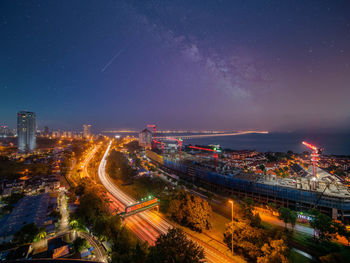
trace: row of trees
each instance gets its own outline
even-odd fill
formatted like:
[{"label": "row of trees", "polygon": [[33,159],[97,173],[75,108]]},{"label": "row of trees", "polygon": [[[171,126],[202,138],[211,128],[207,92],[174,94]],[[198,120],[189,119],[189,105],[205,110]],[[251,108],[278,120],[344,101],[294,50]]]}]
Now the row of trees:
[{"label": "row of trees", "polygon": [[141,146],[140,148],[139,143],[136,139],[135,141],[133,141],[125,145],[128,151],[128,152],[133,153],[137,152],[141,150]]},{"label": "row of trees", "polygon": [[131,168],[128,164],[128,160],[126,158],[121,152],[114,150],[112,150],[108,156],[106,170],[109,175],[110,176],[116,180],[120,180],[124,182],[129,182],[136,175],[136,171]]},{"label": "row of trees", "polygon": [[258,214],[253,214],[253,204],[252,200],[248,199],[242,203],[234,202],[234,222],[227,225],[224,235],[224,241],[230,249],[233,245],[234,252],[246,258],[250,262],[257,262],[261,263],[270,262],[288,262],[287,256],[288,250],[286,243],[286,238],[283,232],[274,229],[270,230],[265,229],[261,224],[261,220]]}]

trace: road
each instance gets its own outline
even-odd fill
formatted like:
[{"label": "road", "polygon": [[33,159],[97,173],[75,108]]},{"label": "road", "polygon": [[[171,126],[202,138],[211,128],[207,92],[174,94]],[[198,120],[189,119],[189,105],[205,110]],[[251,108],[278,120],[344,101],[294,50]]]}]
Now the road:
[{"label": "road", "polygon": [[60,196],[59,209],[61,214],[61,218],[60,223],[58,229],[58,233],[63,232],[65,232],[69,230],[69,214],[67,208],[67,199],[63,191],[60,191]]},{"label": "road", "polygon": [[88,170],[88,166],[90,162],[99,148],[100,148],[101,144],[97,145],[92,149],[94,150],[89,151],[82,164],[81,167],[83,170],[83,177],[88,177],[89,175]]},{"label": "road", "polygon": [[[125,223],[141,240],[146,241],[151,245],[154,245],[156,239],[158,238],[159,234],[166,234],[169,228],[173,228],[173,225],[157,214],[150,211],[145,211],[126,218]],[[111,200],[111,205],[113,209],[125,210],[125,206],[136,203],[136,200],[126,194],[117,187],[110,179],[106,173],[105,169],[108,155],[112,142],[110,142],[100,163],[98,170],[98,174],[101,182],[110,194]],[[204,250],[207,262],[234,262],[233,260],[221,252],[201,241],[194,237],[187,237],[202,246]]]},{"label": "road", "polygon": [[[259,213],[261,220],[266,222],[272,224],[280,226],[285,227],[285,223],[274,216],[266,214],[266,213],[259,212]],[[312,235],[314,234],[314,230],[312,228],[305,226],[297,224],[296,223],[294,230],[305,234]],[[287,228],[292,229],[292,226],[289,224],[287,224]]]}]

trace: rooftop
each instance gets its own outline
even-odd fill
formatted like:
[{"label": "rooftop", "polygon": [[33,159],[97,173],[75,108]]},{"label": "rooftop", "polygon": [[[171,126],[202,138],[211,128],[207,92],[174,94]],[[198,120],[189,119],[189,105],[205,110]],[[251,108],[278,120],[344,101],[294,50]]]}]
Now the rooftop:
[{"label": "rooftop", "polygon": [[347,187],[337,176],[333,175],[318,167],[317,168],[317,178],[318,186],[313,191],[310,187],[310,182],[312,179],[312,165],[306,171],[306,176],[302,177],[298,177],[297,180],[292,179],[288,178],[280,178],[270,179],[272,178],[262,176],[259,180],[259,183],[269,184],[270,185],[277,185],[285,187],[295,188],[296,189],[305,190],[322,193],[327,196],[340,197],[344,198],[345,197],[350,197],[350,192]]},{"label": "rooftop", "polygon": [[14,209],[8,217],[3,223],[0,227],[0,236],[4,237],[15,234],[19,230],[26,224],[34,223],[38,226],[43,226],[46,216],[50,198],[49,194],[41,194],[34,196],[26,196],[21,199],[17,204]]}]

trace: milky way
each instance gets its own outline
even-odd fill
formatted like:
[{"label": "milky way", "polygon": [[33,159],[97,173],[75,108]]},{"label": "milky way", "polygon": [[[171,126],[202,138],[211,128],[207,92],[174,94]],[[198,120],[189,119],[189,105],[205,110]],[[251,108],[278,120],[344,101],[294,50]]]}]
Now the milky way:
[{"label": "milky way", "polygon": [[153,122],[164,128],[198,128],[235,130],[242,129],[260,129],[276,131],[346,129],[350,129],[350,87],[350,5],[348,1],[205,1],[158,1],[0,1],[0,87],[1,91],[0,122],[14,127],[16,111],[27,109],[37,112],[39,126],[48,125],[53,128],[74,129],[87,122],[104,129],[113,128],[140,128],[147,123]]}]

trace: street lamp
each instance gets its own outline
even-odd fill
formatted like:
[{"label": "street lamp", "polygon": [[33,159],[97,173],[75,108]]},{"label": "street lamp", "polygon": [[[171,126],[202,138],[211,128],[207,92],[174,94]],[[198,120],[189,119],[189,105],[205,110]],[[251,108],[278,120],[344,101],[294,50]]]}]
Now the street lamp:
[{"label": "street lamp", "polygon": [[232,229],[231,238],[231,249],[233,254],[233,201],[231,200],[229,200],[229,202],[231,205],[232,211],[231,209],[232,221],[232,226],[231,231]]}]

